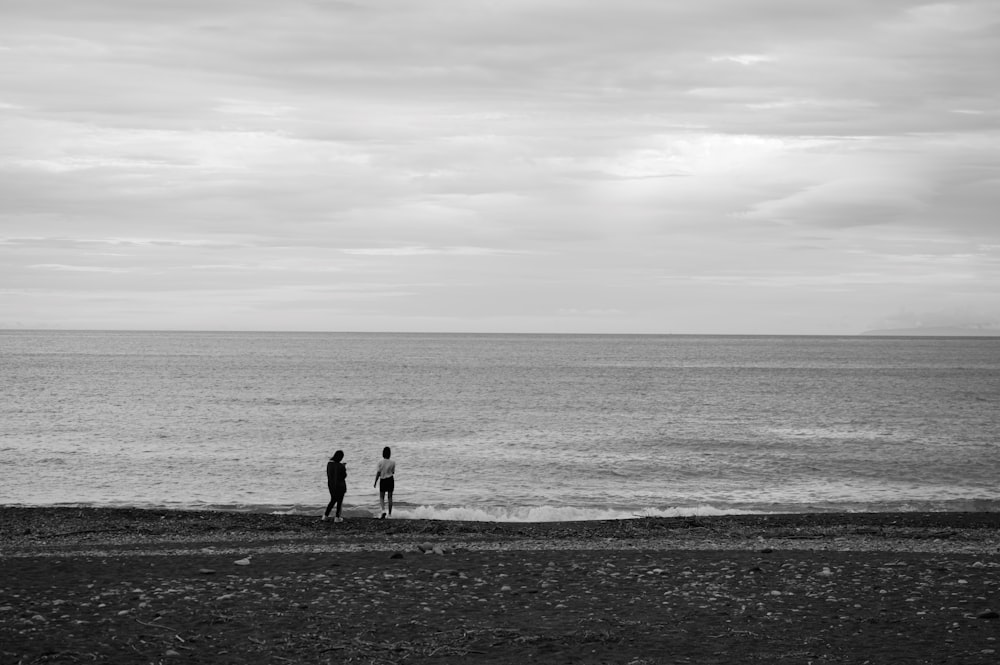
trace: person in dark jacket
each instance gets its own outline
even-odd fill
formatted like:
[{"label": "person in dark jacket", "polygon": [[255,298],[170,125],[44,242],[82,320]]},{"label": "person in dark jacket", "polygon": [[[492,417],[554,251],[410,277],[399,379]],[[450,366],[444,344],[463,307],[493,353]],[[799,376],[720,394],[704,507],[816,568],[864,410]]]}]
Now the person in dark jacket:
[{"label": "person in dark jacket", "polygon": [[338,450],[328,462],[326,470],[329,490],[331,497],[322,519],[327,521],[332,509],[336,506],[334,522],[343,522],[341,515],[343,500],[347,490],[346,481],[347,472],[346,465],[341,462],[344,456],[343,450]]}]

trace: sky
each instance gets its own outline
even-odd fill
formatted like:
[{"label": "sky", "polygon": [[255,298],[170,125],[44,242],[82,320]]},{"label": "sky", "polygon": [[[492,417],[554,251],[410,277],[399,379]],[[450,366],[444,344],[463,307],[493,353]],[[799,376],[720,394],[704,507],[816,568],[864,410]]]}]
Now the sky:
[{"label": "sky", "polygon": [[1000,2],[980,0],[930,4],[903,0],[446,0],[0,0],[0,328],[702,334],[852,334],[871,329],[940,326],[1000,329]]}]

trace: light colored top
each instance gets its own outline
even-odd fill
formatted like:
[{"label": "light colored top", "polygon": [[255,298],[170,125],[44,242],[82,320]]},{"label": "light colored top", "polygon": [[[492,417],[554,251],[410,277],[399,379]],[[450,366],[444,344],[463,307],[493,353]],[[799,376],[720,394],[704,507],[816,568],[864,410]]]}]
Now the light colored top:
[{"label": "light colored top", "polygon": [[380,479],[385,479],[393,477],[395,469],[395,461],[391,459],[387,459],[383,458],[378,462],[377,471]]}]

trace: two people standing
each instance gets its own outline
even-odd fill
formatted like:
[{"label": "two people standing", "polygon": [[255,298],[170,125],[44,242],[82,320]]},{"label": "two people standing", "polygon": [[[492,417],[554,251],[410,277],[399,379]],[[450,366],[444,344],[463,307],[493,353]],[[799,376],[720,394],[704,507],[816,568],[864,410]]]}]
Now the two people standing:
[{"label": "two people standing", "polygon": [[[332,509],[336,508],[334,522],[343,522],[341,514],[344,497],[346,493],[346,465],[342,462],[344,455],[343,450],[337,450],[328,462],[326,470],[329,490],[331,499],[321,519],[328,520]],[[394,485],[395,461],[390,459],[392,450],[387,446],[382,450],[382,459],[378,462],[377,469],[373,486],[379,486],[379,495],[381,514],[380,519],[385,519],[387,515],[386,508],[386,498],[388,494],[388,515],[392,515],[392,508]]]}]

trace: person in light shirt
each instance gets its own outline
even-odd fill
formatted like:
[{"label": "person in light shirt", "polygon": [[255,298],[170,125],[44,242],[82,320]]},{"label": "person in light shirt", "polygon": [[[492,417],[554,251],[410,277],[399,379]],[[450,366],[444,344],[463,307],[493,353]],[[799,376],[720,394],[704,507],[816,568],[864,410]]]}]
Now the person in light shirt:
[{"label": "person in light shirt", "polygon": [[387,518],[386,505],[386,497],[388,497],[388,515],[391,516],[392,510],[394,485],[395,461],[390,459],[391,455],[391,449],[387,445],[382,452],[382,459],[378,463],[373,487],[378,486],[381,514],[380,520]]}]

